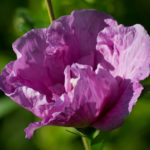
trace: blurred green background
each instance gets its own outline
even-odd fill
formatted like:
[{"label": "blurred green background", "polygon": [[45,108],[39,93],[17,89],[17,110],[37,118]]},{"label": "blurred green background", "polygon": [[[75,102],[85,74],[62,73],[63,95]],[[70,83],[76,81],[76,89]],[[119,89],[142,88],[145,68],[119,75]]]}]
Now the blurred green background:
[{"label": "blurred green background", "polygon": [[[37,118],[31,113],[25,110],[16,104],[4,95],[3,92],[0,92],[0,150],[69,150],[82,150],[83,148],[80,137],[76,135],[69,133],[65,129],[72,130],[72,128],[54,127],[45,127],[41,128],[35,132],[35,134],[31,140],[27,140],[24,138],[25,134],[23,130],[29,123],[37,120]],[[6,64],[10,61],[16,58],[11,46],[13,41],[20,36],[29,30],[33,28],[39,28],[48,27],[49,25],[48,13],[47,12],[45,2],[44,0],[0,0],[0,72]],[[129,26],[138,23],[142,24],[150,34],[150,0],[52,0],[55,16],[57,18],[63,15],[70,14],[71,11],[77,9],[90,8],[94,9],[111,14],[118,22]],[[126,120],[122,127],[111,132],[109,139],[105,143],[104,150],[150,150],[150,93],[147,93],[139,99],[130,116],[126,118]],[[142,84],[150,84],[150,79],[146,79]]]}]

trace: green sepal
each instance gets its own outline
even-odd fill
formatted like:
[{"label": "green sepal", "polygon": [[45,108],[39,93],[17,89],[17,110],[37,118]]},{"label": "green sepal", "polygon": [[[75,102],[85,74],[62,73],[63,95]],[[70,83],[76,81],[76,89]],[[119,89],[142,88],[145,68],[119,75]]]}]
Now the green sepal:
[{"label": "green sepal", "polygon": [[89,150],[102,150],[103,148],[104,142],[107,138],[109,136],[109,132],[108,131],[104,131],[96,130],[95,128],[90,127],[86,128],[76,128],[77,132],[79,132],[82,137],[84,136],[84,139],[85,137],[89,146]]}]

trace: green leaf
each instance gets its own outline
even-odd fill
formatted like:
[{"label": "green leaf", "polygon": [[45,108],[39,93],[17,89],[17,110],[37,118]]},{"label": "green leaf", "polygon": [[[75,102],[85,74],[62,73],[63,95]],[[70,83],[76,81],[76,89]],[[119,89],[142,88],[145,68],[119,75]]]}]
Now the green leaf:
[{"label": "green leaf", "polygon": [[5,116],[18,108],[18,105],[11,100],[7,97],[6,96],[2,96],[1,98],[0,96],[0,119],[4,117]]},{"label": "green leaf", "polygon": [[142,92],[141,97],[148,93],[149,91],[150,93],[150,84],[146,84],[148,85],[144,85],[144,88]]},{"label": "green leaf", "polygon": [[28,10],[24,8],[19,8],[18,10],[17,8],[16,14],[14,18],[14,27],[17,33],[19,33],[23,34],[35,27],[34,20],[33,22],[34,18],[29,11],[30,10]]},{"label": "green leaf", "polygon": [[1,51],[4,52],[0,54],[0,72],[1,72],[5,65],[11,61],[13,59],[9,56],[8,55],[8,54],[3,53],[6,51],[4,50]]},{"label": "green leaf", "polygon": [[106,140],[106,139],[109,135],[110,132],[106,131],[99,131],[98,135],[91,141],[91,145],[97,144],[102,142],[102,141]]},{"label": "green leaf", "polygon": [[[110,132],[106,131],[101,131],[94,129],[96,128],[89,127],[87,128],[77,128],[77,131],[81,133],[82,139],[84,138],[84,146],[85,144],[85,143],[89,143],[85,145],[89,145],[89,149],[92,150],[102,150],[103,148],[104,142],[107,138],[108,137]],[[85,141],[86,139],[86,142]]]},{"label": "green leaf", "polygon": [[96,144],[92,145],[91,146],[91,150],[102,150],[103,149],[104,141],[102,139],[102,141]]},{"label": "green leaf", "polygon": [[88,128],[76,128],[76,130],[82,134],[84,134],[82,135],[92,140],[95,132],[96,132],[96,129],[91,127],[86,127]]},{"label": "green leaf", "polygon": [[107,137],[108,137],[110,132],[104,131],[97,131],[97,133],[95,137],[93,137],[93,139],[91,141],[91,150],[102,150],[104,145],[104,141],[106,141]]}]

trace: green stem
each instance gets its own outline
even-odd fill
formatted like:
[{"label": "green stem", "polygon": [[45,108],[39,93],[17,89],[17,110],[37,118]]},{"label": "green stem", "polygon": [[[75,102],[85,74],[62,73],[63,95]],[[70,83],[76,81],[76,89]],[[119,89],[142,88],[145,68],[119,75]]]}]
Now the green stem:
[{"label": "green stem", "polygon": [[85,150],[90,150],[88,142],[86,138],[87,137],[82,137],[82,140]]},{"label": "green stem", "polygon": [[55,19],[53,10],[52,5],[52,4],[51,0],[46,0],[46,3],[48,8],[48,12],[51,24]]}]

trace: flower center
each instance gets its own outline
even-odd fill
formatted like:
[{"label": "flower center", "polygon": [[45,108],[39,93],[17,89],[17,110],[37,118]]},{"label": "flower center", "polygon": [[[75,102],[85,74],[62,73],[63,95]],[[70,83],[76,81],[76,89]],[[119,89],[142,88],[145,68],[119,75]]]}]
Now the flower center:
[{"label": "flower center", "polygon": [[76,86],[77,82],[79,79],[80,78],[72,78],[70,79],[70,83],[71,83],[73,88]]}]

